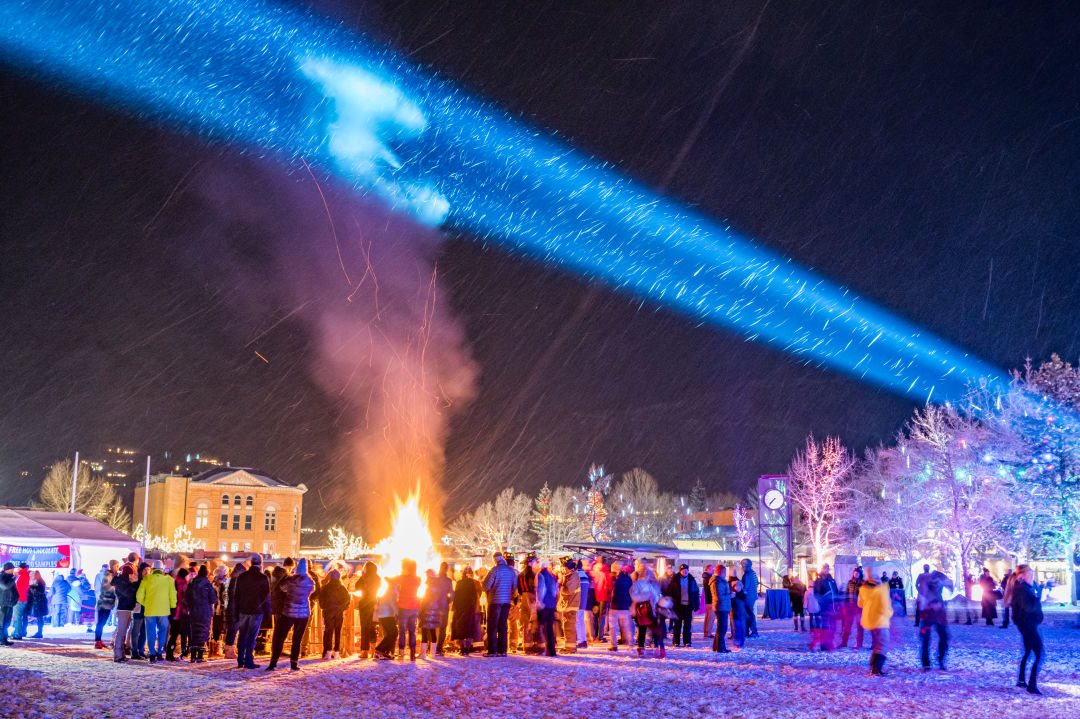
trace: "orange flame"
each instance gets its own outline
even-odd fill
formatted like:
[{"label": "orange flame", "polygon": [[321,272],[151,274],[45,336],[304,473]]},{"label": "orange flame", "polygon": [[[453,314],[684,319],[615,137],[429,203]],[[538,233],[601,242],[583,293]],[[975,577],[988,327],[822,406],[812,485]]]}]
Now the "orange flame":
[{"label": "orange flame", "polygon": [[[442,559],[437,550],[431,534],[427,512],[421,508],[419,488],[411,492],[405,501],[397,500],[393,522],[392,534],[375,545],[375,552],[383,557],[382,576],[396,576],[401,570],[402,559],[410,559],[416,561],[418,574],[421,579],[419,593],[421,597],[426,588],[425,575],[426,570],[431,569],[438,571]],[[385,578],[379,592],[380,597],[386,590]]]}]

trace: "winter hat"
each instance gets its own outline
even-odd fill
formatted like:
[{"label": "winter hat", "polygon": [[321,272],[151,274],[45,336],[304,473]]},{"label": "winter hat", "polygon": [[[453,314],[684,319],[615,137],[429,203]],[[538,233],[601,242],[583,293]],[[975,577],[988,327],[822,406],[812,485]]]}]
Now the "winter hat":
[{"label": "winter hat", "polygon": [[328,573],[329,579],[335,581],[340,580],[340,572],[335,569]]},{"label": "winter hat", "polygon": [[308,569],[307,562],[306,558],[301,558],[297,563],[295,573],[298,575],[304,575],[308,574]]},{"label": "winter hat", "polygon": [[261,566],[262,562],[262,558],[260,554],[256,553],[252,553],[249,558],[249,560],[252,566]]},{"label": "winter hat", "polygon": [[686,570],[690,569],[689,568],[688,564],[682,563],[684,564],[680,564],[679,570],[681,571],[685,569]]},{"label": "winter hat", "polygon": [[224,565],[219,565],[215,570],[214,574],[216,578],[220,579],[224,579],[228,574],[228,567]]},{"label": "winter hat", "polygon": [[3,571],[14,570],[15,566],[11,561],[7,562],[3,565]]}]

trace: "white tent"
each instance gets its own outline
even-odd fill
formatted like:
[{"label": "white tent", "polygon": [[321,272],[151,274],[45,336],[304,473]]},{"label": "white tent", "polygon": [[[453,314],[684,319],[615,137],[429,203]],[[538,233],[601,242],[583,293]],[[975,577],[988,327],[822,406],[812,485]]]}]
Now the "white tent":
[{"label": "white tent", "polygon": [[0,563],[10,561],[17,563],[25,561],[34,569],[55,571],[69,568],[82,569],[92,577],[102,565],[141,549],[139,542],[105,524],[79,513],[54,512],[0,507]]}]

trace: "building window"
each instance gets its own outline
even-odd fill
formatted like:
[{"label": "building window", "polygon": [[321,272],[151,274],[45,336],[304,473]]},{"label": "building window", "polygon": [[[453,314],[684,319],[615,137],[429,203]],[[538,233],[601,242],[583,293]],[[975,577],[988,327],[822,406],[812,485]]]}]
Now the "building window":
[{"label": "building window", "polygon": [[224,513],[220,514],[220,530],[228,530],[228,521],[229,515]]},{"label": "building window", "polygon": [[223,493],[221,501],[221,506],[227,508],[229,505],[229,495]]},{"label": "building window", "polygon": [[262,546],[262,554],[272,557],[274,554],[275,548],[273,542],[264,542]]},{"label": "building window", "polygon": [[209,521],[209,508],[205,503],[201,503],[196,506],[195,513],[195,529],[204,529],[208,527]]},{"label": "building window", "polygon": [[245,503],[245,507],[250,510],[253,506],[253,496],[249,495],[246,498]]},{"label": "building window", "polygon": [[252,548],[252,543],[250,542],[245,542],[244,547],[245,551],[251,552]]},{"label": "building window", "polygon": [[244,524],[244,531],[252,531],[252,515],[245,515]]},{"label": "building window", "polygon": [[219,551],[223,552],[227,551],[228,546],[226,542],[220,542],[219,545]]},{"label": "building window", "polygon": [[232,542],[230,546],[232,552],[237,552],[239,549],[239,543],[237,542]]},{"label": "building window", "polygon": [[233,515],[232,526],[233,531],[240,531],[240,515]]},{"label": "building window", "polygon": [[264,531],[271,532],[276,531],[276,512],[268,510],[265,514],[264,523]]},{"label": "building window", "polygon": [[295,535],[299,530],[298,524],[299,518],[299,509],[295,506],[293,512],[293,517],[292,530]]},{"label": "building window", "polygon": [[240,507],[241,505],[241,496],[239,495],[235,495],[233,501],[233,506],[236,507]]}]

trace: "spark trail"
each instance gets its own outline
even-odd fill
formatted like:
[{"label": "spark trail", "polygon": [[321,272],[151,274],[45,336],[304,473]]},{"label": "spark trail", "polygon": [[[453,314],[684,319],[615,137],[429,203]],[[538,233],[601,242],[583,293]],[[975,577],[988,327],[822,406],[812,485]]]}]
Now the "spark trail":
[{"label": "spark trail", "polygon": [[7,62],[46,81],[59,82],[85,96],[292,163],[305,159],[426,224],[451,226],[539,261],[564,268],[785,351],[804,361],[847,373],[920,400],[958,397],[972,381],[1007,382],[1003,372],[845,289],[757,245],[727,225],[695,213],[440,80],[425,75],[399,57],[335,25],[302,12],[255,0],[129,0],[123,3],[8,0],[0,8],[0,51]]}]

